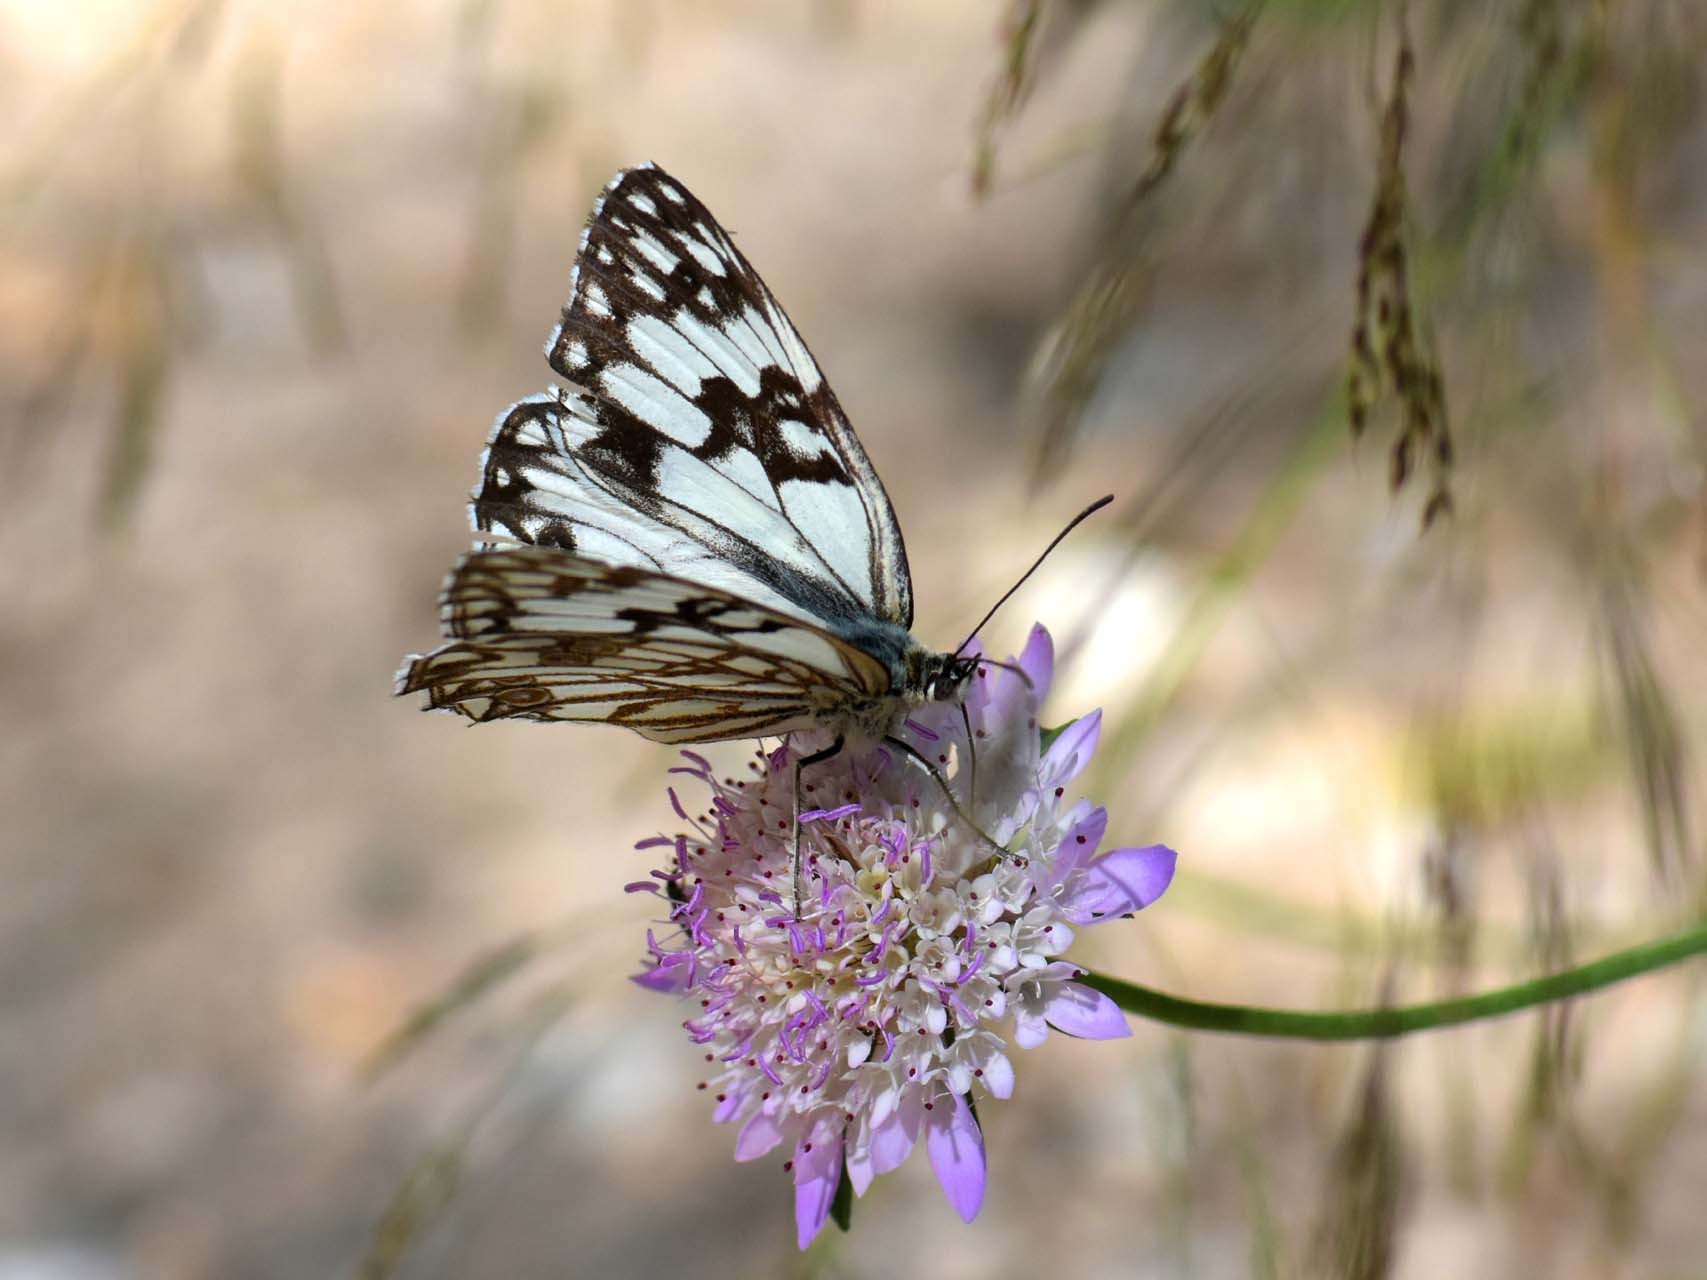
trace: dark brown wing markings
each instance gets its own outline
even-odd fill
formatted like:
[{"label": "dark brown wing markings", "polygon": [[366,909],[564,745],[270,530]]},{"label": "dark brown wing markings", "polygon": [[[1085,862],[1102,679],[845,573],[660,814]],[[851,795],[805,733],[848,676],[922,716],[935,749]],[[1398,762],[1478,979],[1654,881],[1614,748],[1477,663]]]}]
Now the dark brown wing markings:
[{"label": "dark brown wing markings", "polygon": [[[836,706],[862,704],[889,691],[889,675],[874,659],[831,634],[720,592],[637,568],[614,567],[549,548],[524,547],[473,553],[453,572],[441,606],[450,643],[410,661],[400,676],[399,692],[425,692],[430,708],[453,710],[479,721],[507,718],[595,720],[619,724],[664,741],[705,741],[762,735],[810,725]],[[794,631],[827,645],[845,671],[840,674],[787,654],[756,648],[743,640]],[[619,596],[631,592],[654,596],[670,607],[605,607],[592,601],[585,617],[561,611],[580,597]],[[572,617],[588,629],[551,629]]]},{"label": "dark brown wing markings", "polygon": [[[628,338],[628,321],[638,314],[671,319],[686,313],[711,330],[756,320],[772,332],[772,316],[786,331],[769,344],[755,331],[754,338],[769,354],[778,343],[783,363],[757,362],[759,388],[749,397],[728,376],[708,376],[690,398],[708,417],[713,429],[691,452],[714,467],[744,450],[754,455],[769,479],[777,510],[782,510],[780,487],[793,480],[855,488],[865,514],[868,582],[855,589],[827,559],[822,570],[856,603],[869,595],[875,616],[910,628],[913,610],[904,543],[884,488],[810,350],[774,295],[705,205],[663,171],[649,165],[619,173],[589,218],[574,283],[547,357],[556,372],[585,393],[600,431],[573,452],[577,461],[629,504],[658,520],[667,518],[654,500],[665,437],[652,426],[599,391],[599,370],[624,363],[651,369]],[[519,468],[510,467],[508,485],[489,469],[475,502],[477,524],[487,529],[495,519],[519,528],[514,512],[525,511],[525,487],[518,487]],[[785,419],[808,423],[828,447],[805,455],[790,448],[780,425]],[[748,573],[763,563],[763,549],[750,544],[739,529],[725,528],[732,550]],[[521,455],[537,446],[517,445],[508,419],[495,434],[488,456]],[[676,259],[668,273],[637,247],[644,233]],[[714,256],[724,272],[710,271],[684,246],[689,239]],[[546,518],[538,541],[560,544],[561,520]],[[830,614],[821,600],[796,601],[816,614]],[[640,272],[657,284],[662,300],[639,284]],[[797,368],[790,337],[809,367]],[[715,365],[718,354],[701,350]]]}]

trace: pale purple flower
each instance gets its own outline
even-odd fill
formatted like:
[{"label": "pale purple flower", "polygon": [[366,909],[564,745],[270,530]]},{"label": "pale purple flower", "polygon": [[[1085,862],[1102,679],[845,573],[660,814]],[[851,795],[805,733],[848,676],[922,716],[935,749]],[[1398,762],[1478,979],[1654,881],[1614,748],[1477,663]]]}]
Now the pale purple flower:
[{"label": "pale purple flower", "polygon": [[1034,1047],[1053,1030],[1096,1040],[1129,1035],[1124,1016],[1108,997],[1074,980],[1083,971],[1063,958],[1078,928],[1132,913],[1158,898],[1172,878],[1175,854],[1161,845],[1097,852],[1107,824],[1106,811],[1068,793],[1097,746],[1100,712],[1078,719],[1042,748],[1036,710],[1049,685],[1054,660],[1048,634],[1037,627],[1017,664],[1031,681],[998,666],[981,666],[965,698],[974,751],[957,707],[937,703],[914,714],[902,735],[946,777],[967,817],[1013,856],[1002,858],[955,813],[935,779],[896,749],[878,745],[807,768],[802,784],[800,830],[804,885],[800,918],[794,917],[791,869],[793,761],[820,744],[793,740],[753,764],[748,780],[719,779],[706,760],[688,751],[682,773],[710,793],[700,816],[690,817],[674,789],[670,799],[689,830],[640,845],[671,850],[669,866],[639,885],[669,898],[671,928],[648,936],[649,958],[638,984],[688,997],[699,1005],[684,1027],[705,1050],[716,1121],[738,1125],[734,1155],[744,1162],[783,1146],[791,1152],[798,1241],[805,1248],[823,1226],[844,1170],[855,1194],[904,1161],[921,1138],[951,1206],[968,1222],[978,1213],[985,1189],[985,1154],[973,1103],[1011,1095],[1015,1077],[1006,1046]]}]

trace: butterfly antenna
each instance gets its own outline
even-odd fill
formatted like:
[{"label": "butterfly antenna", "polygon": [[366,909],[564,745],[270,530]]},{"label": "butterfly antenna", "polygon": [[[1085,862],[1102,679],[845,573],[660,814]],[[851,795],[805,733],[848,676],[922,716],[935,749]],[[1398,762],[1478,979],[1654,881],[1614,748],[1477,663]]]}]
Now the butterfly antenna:
[{"label": "butterfly antenna", "polygon": [[1027,570],[994,604],[953,653],[958,657],[1002,606],[1029,578],[1061,542],[1084,520],[1113,501],[1114,495],[1110,494],[1092,503],[1075,516],[1053,539]]}]

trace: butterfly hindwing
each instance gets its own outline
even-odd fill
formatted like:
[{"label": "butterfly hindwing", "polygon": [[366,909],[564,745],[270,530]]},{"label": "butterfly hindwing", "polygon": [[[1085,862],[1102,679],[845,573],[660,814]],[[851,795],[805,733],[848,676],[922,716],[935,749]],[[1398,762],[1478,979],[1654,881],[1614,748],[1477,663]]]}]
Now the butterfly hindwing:
[{"label": "butterfly hindwing", "polygon": [[708,210],[669,175],[650,166],[622,171],[607,188],[587,224],[561,322],[546,351],[567,387],[512,407],[494,429],[471,514],[479,531],[699,580],[837,629],[870,618],[908,628],[912,613],[911,588],[901,533],[883,487],[811,355],[781,307]]},{"label": "butterfly hindwing", "polygon": [[398,692],[426,692],[430,707],[456,711],[478,721],[507,718],[609,722],[665,742],[697,742],[778,734],[815,725],[825,707],[881,698],[889,691],[889,672],[871,656],[824,630],[729,594],[639,568],[605,564],[550,547],[521,547],[472,553],[453,571],[440,604],[445,632],[455,640],[409,662],[399,675]]}]

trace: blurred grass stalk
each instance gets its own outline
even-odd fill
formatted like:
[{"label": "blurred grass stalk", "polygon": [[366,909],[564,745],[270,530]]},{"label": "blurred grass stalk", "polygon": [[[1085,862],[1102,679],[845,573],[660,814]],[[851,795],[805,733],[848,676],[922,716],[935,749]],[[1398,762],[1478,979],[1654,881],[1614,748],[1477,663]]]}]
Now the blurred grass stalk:
[{"label": "blurred grass stalk", "polygon": [[119,390],[107,463],[96,508],[102,530],[111,533],[127,527],[151,463],[172,359],[164,299],[169,271],[157,240],[151,237],[135,243],[118,264],[107,298],[119,344]]},{"label": "blurred grass stalk", "polygon": [[330,256],[317,224],[304,213],[294,191],[282,136],[282,58],[274,38],[261,35],[249,47],[234,78],[232,103],[236,174],[289,265],[300,319],[311,350],[322,359],[345,351],[348,345],[347,328]]},{"label": "blurred grass stalk", "polygon": [[[1264,0],[1248,0],[1222,21],[1216,38],[1164,107],[1152,130],[1149,162],[1131,184],[1056,325],[1039,348],[1032,379],[1038,390],[1044,415],[1033,465],[1033,482],[1040,485],[1058,476],[1077,436],[1085,408],[1142,307],[1151,264],[1152,204],[1195,138],[1206,128],[1225,98]],[[986,140],[973,168],[985,175],[978,189],[988,191],[994,160],[993,142]],[[1016,90],[1005,103],[1002,119],[1010,118],[1020,101]]]},{"label": "blurred grass stalk", "polygon": [[[1405,169],[1427,163],[1406,154],[1416,103],[1417,56],[1404,3],[1280,7],[1268,32],[1276,44],[1313,42],[1335,26],[1366,28],[1372,53],[1383,26],[1390,27],[1393,61],[1385,100],[1373,94],[1379,141],[1374,193],[1361,240],[1347,401],[1327,406],[1294,446],[1231,545],[1202,567],[1195,597],[1131,702],[1109,720],[1121,726],[1100,758],[1105,779],[1127,769],[1192,674],[1222,619],[1258,572],[1322,466],[1334,457],[1332,428],[1343,412],[1357,434],[1364,429],[1381,385],[1397,391],[1402,421],[1392,449],[1390,484],[1402,488],[1421,454],[1432,468],[1425,526],[1452,506],[1447,477],[1455,456],[1446,422],[1444,378],[1412,289],[1448,307],[1447,322],[1496,327],[1531,303],[1523,292],[1507,292],[1490,307],[1478,294],[1494,252],[1512,256],[1512,219],[1541,200],[1543,153],[1579,123],[1585,102],[1604,121],[1601,137],[1641,140],[1648,147],[1692,115],[1677,106],[1703,79],[1675,71],[1707,35],[1672,5],[1647,13],[1517,0],[1475,12],[1415,10],[1432,44],[1427,73],[1444,82],[1462,65],[1458,99],[1477,106],[1476,76],[1498,87],[1497,110],[1452,136],[1473,162],[1432,227],[1420,221]],[[1260,5],[1228,15],[1198,65],[1169,99],[1151,132],[1151,154],[1048,342],[1041,368],[1046,413],[1038,476],[1053,474],[1073,444],[1078,422],[1143,304],[1145,264],[1159,253],[1150,205],[1182,152],[1224,101]],[[1656,866],[1679,866],[1692,850],[1687,743],[1648,646],[1633,587],[1594,590],[1648,845]],[[1495,771],[1477,784],[1467,834],[1486,833],[1499,816],[1605,775],[1599,749],[1580,740],[1570,762],[1542,741],[1517,770],[1481,751],[1458,766],[1433,753],[1445,787],[1436,802],[1462,804],[1470,798],[1467,774],[1480,766]],[[990,191],[998,130],[1011,124],[1039,77],[1034,40],[1043,15],[1037,5],[1021,5],[1007,27],[1002,63],[974,145],[975,188]],[[1186,873],[1174,900],[1268,931],[1321,943],[1336,931],[1310,913]],[[1627,287],[1612,318],[1651,336],[1656,383],[1678,424],[1689,418],[1663,339]],[[1606,145],[1598,151],[1612,169],[1604,183],[1628,248],[1633,242],[1631,147]],[[1366,949],[1377,936],[1408,950],[1414,940],[1352,922],[1335,944]],[[1485,392],[1468,417],[1483,439],[1499,429],[1505,414]],[[1652,84],[1632,85],[1619,69],[1644,60],[1660,70]],[[1518,348],[1510,346],[1507,379],[1532,399]],[[1080,154],[1086,141],[1118,142],[1110,130],[1084,132],[1065,153]],[[1625,252],[1617,279],[1630,280],[1641,258]],[[1517,790],[1499,798],[1500,778]]]}]

